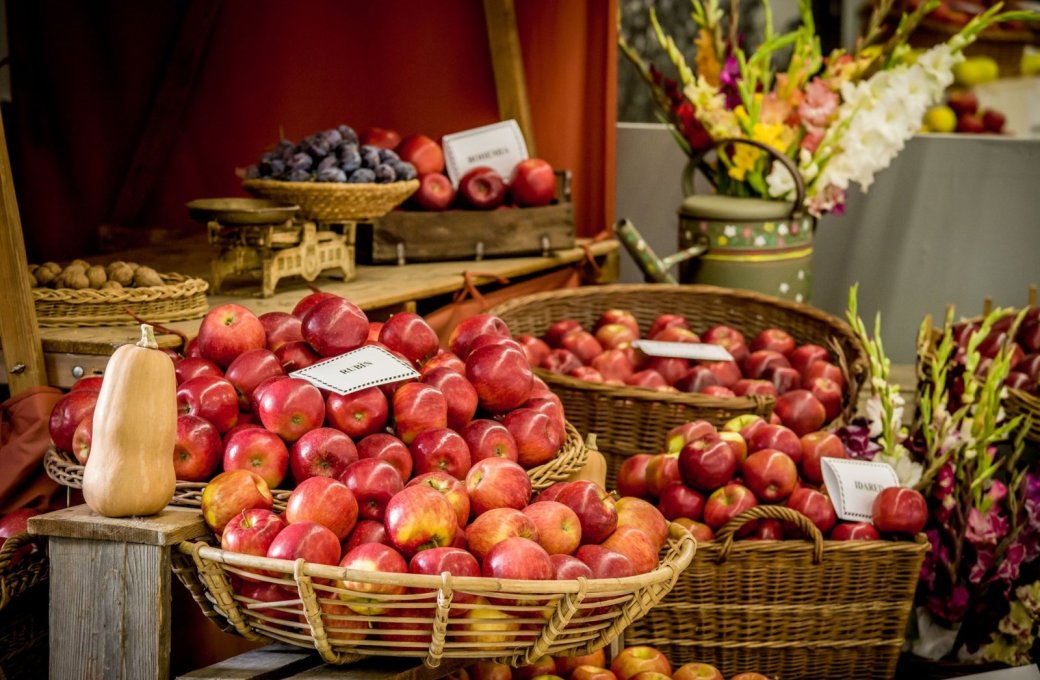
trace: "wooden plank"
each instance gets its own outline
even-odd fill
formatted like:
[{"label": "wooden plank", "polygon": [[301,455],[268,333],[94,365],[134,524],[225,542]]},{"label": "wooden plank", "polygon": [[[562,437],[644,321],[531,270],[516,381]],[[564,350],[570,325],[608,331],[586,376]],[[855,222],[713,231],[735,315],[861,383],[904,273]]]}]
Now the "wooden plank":
[{"label": "wooden plank", "polygon": [[192,508],[179,508],[169,507],[158,514],[150,517],[110,518],[99,515],[83,504],[30,518],[29,533],[64,538],[91,539],[97,541],[112,541],[159,546],[169,546],[207,535],[209,530],[205,525],[199,510]]},{"label": "wooden plank", "polygon": [[309,652],[302,648],[280,643],[270,645],[238,655],[209,666],[178,676],[178,680],[279,680],[295,677],[297,673],[313,668],[322,664],[321,658],[313,651]]},{"label": "wooden plank", "polygon": [[488,39],[495,81],[500,119],[516,119],[527,143],[529,155],[537,157],[532,117],[527,93],[520,41],[517,29],[514,0],[483,0]]},{"label": "wooden plank", "polygon": [[170,648],[170,554],[167,548],[152,545],[128,544],[70,538],[52,537],[48,544],[51,566],[50,589],[50,646],[49,675],[53,680],[154,678],[164,680],[169,676]]},{"label": "wooden plank", "polygon": [[371,657],[358,662],[341,666],[326,664],[291,676],[293,680],[335,678],[354,680],[437,680],[453,673],[460,669],[473,663],[473,659],[444,659],[437,668],[428,668],[419,660],[388,657]]},{"label": "wooden plank", "polygon": [[2,118],[0,118],[0,290],[4,291],[4,309],[0,317],[0,338],[7,350],[4,355],[4,366],[13,395],[34,386],[47,384],[45,365],[28,276],[26,253]]}]

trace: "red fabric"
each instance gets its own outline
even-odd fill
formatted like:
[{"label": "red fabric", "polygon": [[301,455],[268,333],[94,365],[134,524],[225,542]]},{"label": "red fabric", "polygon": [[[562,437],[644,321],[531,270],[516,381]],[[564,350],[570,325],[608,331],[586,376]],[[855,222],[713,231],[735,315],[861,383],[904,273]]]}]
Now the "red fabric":
[{"label": "red fabric", "polygon": [[[482,0],[399,0],[393,3],[329,0],[289,3],[272,0],[224,0],[219,6],[200,69],[174,135],[162,144],[159,180],[139,222],[144,226],[196,228],[183,206],[191,198],[243,195],[233,169],[254,163],[263,149],[277,141],[280,129],[292,139],[345,122],[359,129],[374,125],[435,136],[497,121],[497,105]],[[175,50],[176,38],[193,3],[159,3],[131,0],[7,2],[13,101],[4,114],[30,260],[67,259],[97,252],[97,227],[109,222],[139,137]],[[557,167],[572,169],[579,236],[594,233],[612,221],[613,199],[616,50],[614,46],[617,0],[522,0],[515,3],[538,154]]]},{"label": "red fabric", "polygon": [[43,467],[43,460],[50,443],[48,424],[50,414],[55,404],[63,393],[55,388],[43,386],[25,390],[0,404],[0,515],[22,508],[49,510],[60,506],[65,490],[47,476]]}]

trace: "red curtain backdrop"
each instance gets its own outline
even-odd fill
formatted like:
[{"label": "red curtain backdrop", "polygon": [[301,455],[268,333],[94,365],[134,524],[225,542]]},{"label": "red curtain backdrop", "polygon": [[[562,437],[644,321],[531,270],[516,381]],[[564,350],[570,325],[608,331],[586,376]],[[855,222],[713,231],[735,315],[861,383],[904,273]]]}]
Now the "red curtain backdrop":
[{"label": "red curtain backdrop", "polygon": [[[201,65],[173,117],[176,123],[150,158],[160,162],[157,179],[134,223],[118,225],[173,228],[191,225],[183,203],[198,197],[243,195],[233,169],[250,164],[283,133],[291,140],[345,122],[360,130],[374,125],[436,136],[489,123],[499,119],[482,0],[396,0],[309,0],[293,3],[270,0],[195,0],[178,4],[119,0],[85,3],[74,0],[7,3],[13,102],[3,111],[30,261],[69,259],[96,253],[98,226],[110,223],[136,148],[166,76],[179,65],[178,36],[204,35]],[[579,235],[596,234],[612,220],[614,199],[615,23],[617,0],[515,0],[538,154],[555,166],[573,170]],[[189,19],[209,5],[216,15],[208,34]]]}]

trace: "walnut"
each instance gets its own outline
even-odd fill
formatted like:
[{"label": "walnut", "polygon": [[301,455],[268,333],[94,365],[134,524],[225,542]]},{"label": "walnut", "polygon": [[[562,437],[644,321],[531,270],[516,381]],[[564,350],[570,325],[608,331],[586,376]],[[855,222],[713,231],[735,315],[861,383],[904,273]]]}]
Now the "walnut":
[{"label": "walnut", "polygon": [[78,290],[85,289],[90,287],[90,282],[83,270],[77,267],[66,267],[62,275],[64,281],[65,287]]},{"label": "walnut", "polygon": [[134,285],[138,287],[156,286],[165,285],[157,272],[152,268],[145,266],[139,266],[134,272]]},{"label": "walnut", "polygon": [[134,271],[124,263],[122,266],[112,269],[109,273],[109,279],[115,281],[123,286],[128,286],[132,285],[134,276]]},{"label": "walnut", "polygon": [[115,261],[108,264],[105,268],[110,279],[113,272],[115,270],[126,266],[126,263],[122,261]]},{"label": "walnut", "polygon": [[111,279],[104,282],[101,286],[100,290],[121,290],[125,287],[116,280]]},{"label": "walnut", "polygon": [[107,279],[107,276],[104,267],[100,265],[94,265],[87,269],[86,274],[88,280],[91,288],[96,289],[100,289]]},{"label": "walnut", "polygon": [[82,259],[77,258],[72,261],[69,266],[77,266],[81,268],[85,271],[91,267],[90,263]]},{"label": "walnut", "polygon": [[54,279],[61,273],[61,268],[57,263],[51,262],[45,262],[36,269],[34,273],[36,279],[41,286],[53,285]]}]

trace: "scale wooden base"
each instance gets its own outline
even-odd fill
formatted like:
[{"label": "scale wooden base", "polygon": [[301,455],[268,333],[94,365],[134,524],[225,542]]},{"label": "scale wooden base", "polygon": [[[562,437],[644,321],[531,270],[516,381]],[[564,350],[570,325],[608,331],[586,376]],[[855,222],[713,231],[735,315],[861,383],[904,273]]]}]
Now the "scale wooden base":
[{"label": "scale wooden base", "polygon": [[211,289],[218,294],[226,278],[243,274],[261,280],[261,297],[272,297],[279,281],[284,278],[297,275],[308,281],[313,281],[325,270],[340,270],[343,280],[347,281],[355,279],[355,223],[325,224],[308,221],[297,222],[291,219],[279,224],[253,225],[226,224],[213,220],[207,223],[209,242],[220,248],[220,254],[211,261]]}]

